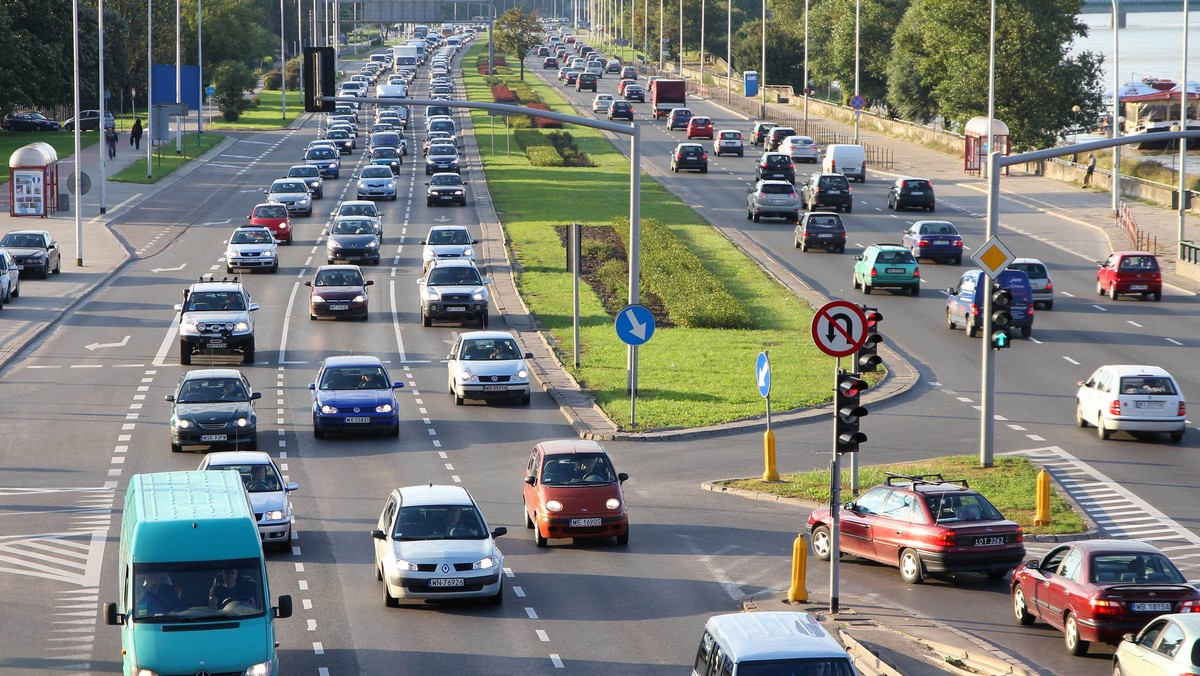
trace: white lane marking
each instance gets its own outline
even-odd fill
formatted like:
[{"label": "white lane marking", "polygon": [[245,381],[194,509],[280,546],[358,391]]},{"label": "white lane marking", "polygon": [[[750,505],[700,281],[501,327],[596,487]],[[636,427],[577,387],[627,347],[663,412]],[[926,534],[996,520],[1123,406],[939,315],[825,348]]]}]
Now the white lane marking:
[{"label": "white lane marking", "polygon": [[1009,428],[1015,431],[1024,431],[1027,429],[1022,426],[1017,424],[1012,424],[1008,425]]},{"label": "white lane marking", "polygon": [[549,642],[550,640],[546,631],[539,629],[534,631],[541,642]]},{"label": "white lane marking", "polygon": [[514,594],[519,598],[525,598],[526,595],[522,587],[518,586],[514,586],[513,589]]},{"label": "white lane marking", "polygon": [[1092,307],[1098,310],[1103,312],[1107,312],[1108,310],[1104,307],[1093,303]]},{"label": "white lane marking", "polygon": [[287,305],[288,311],[285,311],[278,353],[278,363],[283,364],[285,360],[287,340],[288,339],[290,323],[290,311],[295,301],[298,290],[301,286],[299,282],[294,282],[292,290]]},{"label": "white lane marking", "polygon": [[1183,343],[1174,339],[1170,338],[1165,338],[1167,341],[1175,345],[1181,346],[1184,344]]},{"label": "white lane marking", "polygon": [[1140,328],[1144,328],[1143,325],[1139,324],[1136,322],[1131,320],[1127,320],[1127,323],[1135,327]]},{"label": "white lane marking", "polygon": [[555,668],[560,669],[564,668],[564,665],[559,655],[557,654],[550,654],[549,656]]},{"label": "white lane marking", "polygon": [[970,403],[973,401],[969,398],[965,397],[957,397],[957,399],[961,402],[966,403]]},{"label": "white lane marking", "polygon": [[306,619],[307,627],[307,631],[316,631],[317,627],[317,623],[315,619]]},{"label": "white lane marking", "polygon": [[320,642],[313,642],[313,651],[315,655],[323,655],[324,653],[323,644]]},{"label": "white lane marking", "polygon": [[165,358],[173,343],[177,333],[180,319],[179,313],[176,313],[157,352],[153,361],[153,365],[158,366],[165,365]]},{"label": "white lane marking", "polygon": [[529,619],[539,619],[537,614],[533,607],[525,607],[524,609]]},{"label": "white lane marking", "polygon": [[1069,357],[1063,355],[1063,359],[1076,366],[1080,365],[1080,362],[1077,361]]},{"label": "white lane marking", "polygon": [[395,280],[389,281],[390,301],[394,331],[399,355],[402,362],[407,361],[400,326],[398,319],[398,312],[396,303]]}]

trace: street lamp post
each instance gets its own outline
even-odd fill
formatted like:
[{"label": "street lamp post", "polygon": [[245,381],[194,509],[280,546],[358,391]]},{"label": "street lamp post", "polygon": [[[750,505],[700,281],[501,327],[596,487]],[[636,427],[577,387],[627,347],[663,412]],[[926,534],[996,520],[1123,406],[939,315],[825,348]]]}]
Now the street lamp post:
[{"label": "street lamp post", "polygon": [[683,74],[684,59],[683,54],[683,0],[678,0],[679,4],[679,22],[678,43],[677,48],[679,59],[679,69],[678,71],[681,78]]},{"label": "street lamp post", "polygon": [[286,55],[284,31],[284,0],[280,0],[280,44],[281,50],[280,54],[281,58],[281,111],[282,119],[286,124]]},{"label": "street lamp post", "polygon": [[[856,0],[855,13],[855,65],[854,88],[855,97],[860,96],[860,20],[861,0]],[[860,109],[856,108],[854,112],[854,144],[860,143]]]},{"label": "street lamp post", "polygon": [[731,103],[732,97],[732,72],[733,74],[731,51],[732,47],[731,38],[732,10],[732,0],[726,0],[727,6],[727,47],[726,70],[727,94],[727,103]]},{"label": "street lamp post", "polygon": [[706,0],[701,0],[701,16],[699,58],[699,82],[702,86],[704,83],[705,42],[706,10]]},{"label": "street lamp post", "polygon": [[[985,330],[981,344],[981,408],[980,431],[980,465],[988,469],[994,465],[994,409],[995,353],[991,347],[991,315],[992,301],[990,292],[983,292],[983,309],[979,316],[984,317]],[[994,145],[995,53],[996,29],[996,0],[991,0],[990,5],[988,94],[988,108],[986,138],[989,184],[998,185],[999,177],[991,174],[999,166],[992,159],[998,152]],[[993,194],[989,191],[987,203],[988,217],[985,221],[985,241],[990,241],[995,235],[998,224],[994,216],[997,205],[993,203]],[[989,276],[988,288],[992,281]]]},{"label": "street lamp post", "polygon": [[1077,143],[1078,139],[1078,133],[1079,129],[1078,124],[1078,115],[1081,111],[1081,107],[1079,105],[1075,105],[1071,108],[1073,115],[1073,125],[1072,144]]},{"label": "street lamp post", "polygon": [[766,82],[765,74],[766,54],[766,45],[767,31],[766,27],[767,13],[767,4],[766,0],[762,0],[761,7],[762,36],[761,41],[761,55],[759,79],[760,97],[760,118],[766,118],[766,98],[765,94]]},{"label": "street lamp post", "polygon": [[[1113,59],[1112,85],[1113,89],[1112,97],[1111,136],[1115,141],[1121,134],[1121,125],[1119,63],[1119,33],[1118,29],[1119,21],[1119,0],[1111,0],[1112,11]],[[1114,145],[1112,149],[1112,167],[1111,206],[1114,216],[1119,213],[1120,193],[1120,145]],[[1187,21],[1185,17],[1184,26],[1186,34]]]},{"label": "street lamp post", "polygon": [[[99,0],[98,7],[98,66],[99,88],[99,128],[102,135],[107,129],[106,114],[105,82],[104,33],[104,0]],[[100,179],[100,214],[106,214],[107,206],[106,184],[107,180],[107,161],[108,153],[106,141],[100,144],[101,150]],[[80,111],[76,108],[75,125],[78,128],[80,121]]]},{"label": "street lamp post", "polygon": [[808,57],[809,35],[808,31],[809,5],[809,0],[805,0],[804,17],[803,85],[804,101],[804,116],[803,129],[805,134],[808,135],[809,109],[809,90],[808,86],[809,82]]},{"label": "street lamp post", "polygon": [[657,48],[659,53],[659,71],[663,70],[665,66],[664,52],[663,47],[664,27],[664,0],[660,0],[658,28],[658,44]]},{"label": "street lamp post", "polygon": [[[1180,253],[1182,253],[1182,244],[1185,238],[1186,215],[1187,211],[1186,166],[1187,138],[1181,138],[1179,142],[1178,209],[1178,237]],[[1184,0],[1182,20],[1183,27],[1181,79],[1180,83],[1181,95],[1181,107],[1179,125],[1180,131],[1186,131],[1188,127],[1188,87],[1187,83],[1188,71],[1187,67],[1188,49],[1188,0]]]}]

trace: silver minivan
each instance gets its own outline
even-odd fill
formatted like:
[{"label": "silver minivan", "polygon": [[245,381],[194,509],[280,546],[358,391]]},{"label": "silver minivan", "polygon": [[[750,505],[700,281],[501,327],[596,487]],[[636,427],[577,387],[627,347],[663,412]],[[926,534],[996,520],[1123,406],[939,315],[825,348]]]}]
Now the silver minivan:
[{"label": "silver minivan", "polygon": [[855,676],[857,672],[849,655],[837,640],[811,614],[799,612],[746,612],[712,616],[707,622],[693,664],[692,676],[742,676],[750,674],[821,674],[825,676]]}]

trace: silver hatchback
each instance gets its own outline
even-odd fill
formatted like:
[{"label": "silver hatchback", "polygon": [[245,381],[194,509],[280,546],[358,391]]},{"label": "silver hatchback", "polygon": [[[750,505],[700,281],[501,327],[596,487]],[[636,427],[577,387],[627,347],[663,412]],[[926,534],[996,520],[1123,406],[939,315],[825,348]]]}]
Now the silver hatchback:
[{"label": "silver hatchback", "polygon": [[1032,298],[1035,307],[1039,305],[1047,311],[1052,310],[1054,302],[1054,290],[1052,281],[1048,273],[1047,265],[1035,258],[1018,258],[1008,265],[1009,269],[1024,271],[1029,279],[1032,292]]},{"label": "silver hatchback", "polygon": [[746,218],[758,223],[762,217],[773,217],[782,218],[791,222],[799,221],[800,201],[796,188],[792,183],[782,180],[760,180],[748,192]]}]

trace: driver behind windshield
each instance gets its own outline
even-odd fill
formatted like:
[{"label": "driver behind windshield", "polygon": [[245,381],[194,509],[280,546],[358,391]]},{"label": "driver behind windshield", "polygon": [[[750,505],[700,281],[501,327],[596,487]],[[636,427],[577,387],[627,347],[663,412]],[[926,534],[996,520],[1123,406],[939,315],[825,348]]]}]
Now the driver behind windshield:
[{"label": "driver behind windshield", "polygon": [[208,601],[210,609],[221,608],[233,602],[240,601],[256,606],[256,602],[258,587],[247,578],[239,574],[237,568],[224,568],[215,578],[209,592]]}]

